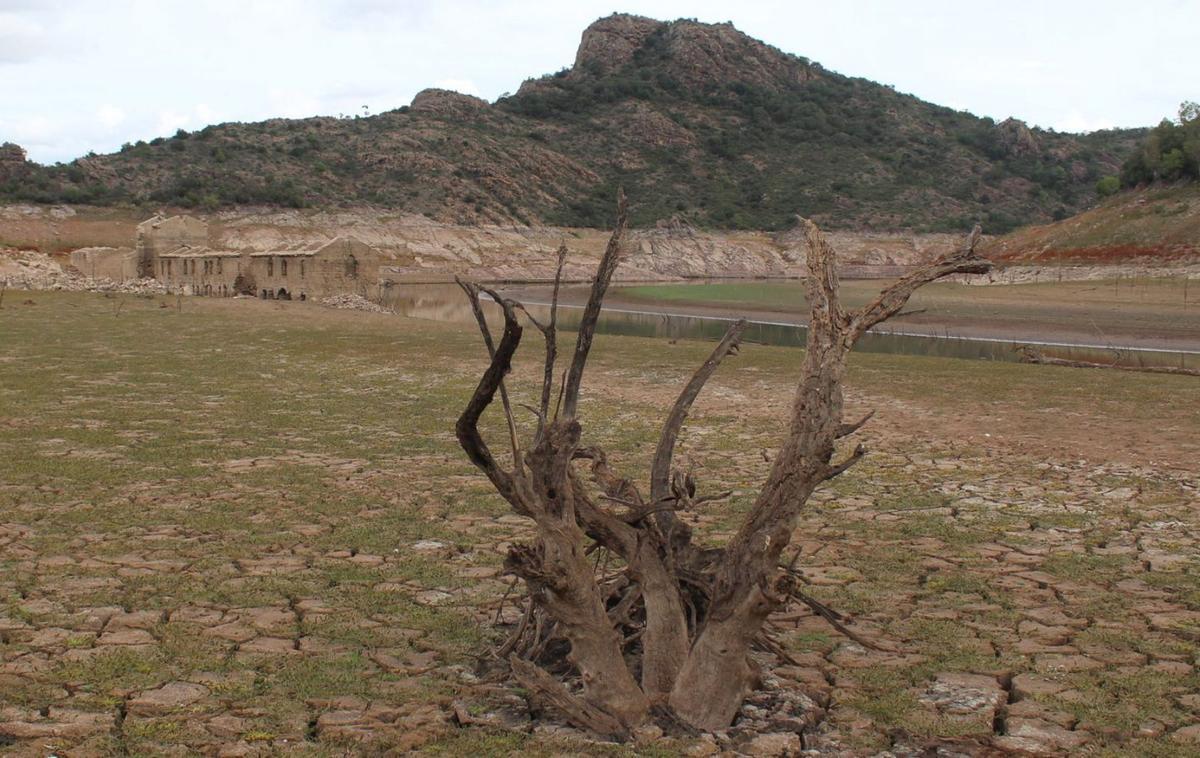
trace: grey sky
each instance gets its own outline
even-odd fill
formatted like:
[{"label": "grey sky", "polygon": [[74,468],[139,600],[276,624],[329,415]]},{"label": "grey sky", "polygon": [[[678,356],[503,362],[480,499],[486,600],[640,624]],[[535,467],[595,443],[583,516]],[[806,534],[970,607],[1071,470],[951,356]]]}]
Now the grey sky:
[{"label": "grey sky", "polygon": [[570,66],[581,32],[588,23],[615,10],[666,19],[693,17],[708,22],[731,21],[746,33],[842,73],[876,80],[937,103],[1000,119],[1012,115],[1037,125],[1068,131],[1154,124],[1185,99],[1200,99],[1194,56],[1200,45],[1199,0],[943,2],[938,0],[813,2],[674,0],[565,0],[543,3],[514,0],[407,0],[0,0],[0,140],[23,144],[35,161],[53,162],[211,123],[361,112],[364,105],[373,113],[405,105],[422,87],[441,86],[494,99],[525,79]]}]

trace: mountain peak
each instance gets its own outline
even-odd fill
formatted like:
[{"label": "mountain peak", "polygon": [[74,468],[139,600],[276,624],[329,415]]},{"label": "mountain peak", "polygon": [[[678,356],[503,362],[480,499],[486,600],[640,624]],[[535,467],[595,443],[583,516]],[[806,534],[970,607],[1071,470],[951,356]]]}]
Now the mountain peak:
[{"label": "mountain peak", "polygon": [[687,19],[665,22],[635,15],[615,14],[595,21],[583,33],[570,78],[592,78],[618,74],[625,68],[656,69],[658,73],[688,89],[700,89],[737,82],[773,90],[791,87],[816,78],[814,67],[805,59],[790,55],[745,34],[728,22],[713,24]]},{"label": "mountain peak", "polygon": [[614,15],[598,20],[583,31],[574,68],[525,82],[516,94],[491,105],[475,97],[439,89],[422,90],[407,108],[361,119],[320,118],[227,124],[126,146],[119,152],[46,167],[28,163],[15,145],[0,146],[0,200],[97,204],[144,203],[206,208],[243,204],[332,207],[367,202],[457,223],[548,223],[573,226],[607,226],[617,186],[626,188],[639,226],[674,216],[696,226],[769,229],[789,224],[797,210],[827,226],[870,228],[962,229],[981,218],[989,232],[1069,213],[1091,202],[1097,177],[1115,172],[1137,133],[1113,132],[1079,137],[1032,129],[1014,120],[1000,124],[925,102],[871,81],[843,76],[747,36],[732,25]]},{"label": "mountain peak", "polygon": [[634,55],[646,42],[651,35],[669,25],[665,22],[641,16],[615,13],[591,23],[583,32],[572,71],[594,75],[613,72],[632,62]]}]

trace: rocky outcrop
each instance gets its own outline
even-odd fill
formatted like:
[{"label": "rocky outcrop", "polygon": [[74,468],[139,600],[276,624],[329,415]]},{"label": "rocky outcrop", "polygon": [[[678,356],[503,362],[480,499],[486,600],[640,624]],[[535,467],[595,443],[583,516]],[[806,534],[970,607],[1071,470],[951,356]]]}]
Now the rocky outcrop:
[{"label": "rocky outcrop", "polygon": [[688,89],[701,90],[711,86],[738,83],[775,90],[809,81],[817,76],[815,69],[805,59],[794,57],[739,32],[731,23],[710,24],[687,20],[664,22],[639,16],[615,14],[592,23],[583,33],[574,66],[568,75],[572,78],[596,77],[611,74],[632,63],[639,57],[662,66],[666,74]]},{"label": "rocky outcrop", "polygon": [[583,32],[572,72],[575,77],[585,74],[596,75],[610,73],[632,62],[634,55],[646,42],[651,35],[667,25],[662,22],[646,17],[615,13],[589,25]]},{"label": "rocky outcrop", "polygon": [[[1137,136],[1132,131],[1091,136],[1033,130],[1013,120],[1000,125],[961,113],[949,119],[944,109],[864,79],[847,77],[749,37],[731,25],[613,15],[584,30],[573,67],[526,83],[517,94],[492,103],[443,89],[425,89],[407,106],[360,118],[320,117],[220,124],[56,166],[26,164],[18,148],[7,147],[8,166],[31,171],[30,181],[0,182],[0,199],[11,202],[88,201],[106,205],[334,207],[378,206],[456,224],[552,224],[605,227],[617,186],[624,186],[630,199],[633,226],[644,227],[677,213],[700,227],[774,228],[798,210],[827,228],[942,229],[966,219],[993,217],[998,225],[1042,220],[1083,208],[1094,194],[1094,176],[1115,173]],[[1045,184],[1049,170],[1063,180]]]},{"label": "rocky outcrop", "polygon": [[409,107],[411,112],[448,117],[463,117],[474,118],[478,116],[479,112],[491,108],[489,104],[481,98],[449,90],[434,88],[428,88],[419,92],[413,99]]},{"label": "rocky outcrop", "polygon": [[[393,278],[402,281],[449,281],[457,274],[483,280],[536,281],[552,278],[557,247],[564,243],[570,251],[564,273],[568,280],[590,279],[609,236],[606,230],[491,225],[473,226],[442,224],[417,216],[397,216],[365,209],[330,212],[223,213],[213,222],[222,246],[232,249],[270,249],[287,244],[305,244],[349,232],[366,243],[396,256]],[[629,249],[617,276],[626,280],[670,280],[717,277],[795,277],[804,274],[803,240],[796,235],[755,232],[699,231],[676,219],[652,229],[635,230],[629,234]],[[857,276],[869,273],[872,267],[883,267],[881,274],[891,276],[896,268],[927,262],[960,241],[961,235],[937,234],[930,235],[834,232],[829,235],[843,265]]]},{"label": "rocky outcrop", "polygon": [[32,167],[27,160],[25,150],[18,145],[6,142],[0,145],[0,182],[11,181],[23,177],[28,174]]},{"label": "rocky outcrop", "polygon": [[[539,226],[442,224],[419,215],[399,215],[383,210],[361,208],[332,211],[280,211],[244,209],[207,216],[211,247],[231,250],[264,251],[320,244],[340,235],[350,235],[392,257],[392,277],[406,281],[450,281],[457,274],[484,280],[536,281],[552,278],[558,246],[565,243],[569,251],[565,277],[577,281],[590,278],[609,238],[608,230]],[[714,277],[796,277],[804,272],[803,238],[791,233],[698,230],[676,217],[653,228],[631,231],[627,256],[618,273],[625,280],[671,280]],[[121,250],[91,250],[91,245],[134,240],[139,216],[131,216],[119,223],[111,214],[85,209],[66,218],[61,210],[0,205],[0,223],[31,240],[51,240],[43,250],[74,252],[72,272],[117,279],[107,266],[93,265],[97,260],[124,259]],[[869,275],[873,266],[884,276],[893,276],[896,269],[926,262],[960,241],[961,235],[937,234],[829,232],[827,236],[838,251],[844,270],[856,276]],[[37,265],[52,265],[55,279],[61,267],[43,255]],[[31,273],[22,266],[6,273]],[[76,242],[64,251],[66,240]]]},{"label": "rocky outcrop", "polygon": [[669,24],[662,45],[669,60],[667,70],[686,87],[700,90],[711,86],[738,83],[773,91],[780,91],[817,78],[817,71],[807,60],[786,54],[774,47],[755,40],[734,28],[732,24],[706,24],[683,20]]},{"label": "rocky outcrop", "polygon": [[1000,143],[1008,155],[1017,156],[1035,154],[1040,151],[1040,144],[1025,122],[1010,117],[996,126]]}]

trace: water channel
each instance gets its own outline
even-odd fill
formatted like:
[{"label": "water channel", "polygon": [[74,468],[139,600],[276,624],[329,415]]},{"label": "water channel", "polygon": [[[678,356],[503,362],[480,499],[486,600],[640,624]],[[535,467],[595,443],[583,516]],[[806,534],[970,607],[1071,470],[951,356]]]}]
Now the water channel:
[{"label": "water channel", "polygon": [[[1000,337],[960,337],[949,331],[938,335],[905,333],[903,327],[885,324],[863,337],[856,349],[866,352],[915,355],[1012,362],[1020,361],[1017,346],[1031,345],[1044,355],[1062,359],[1134,366],[1163,366],[1200,369],[1200,353],[1142,348],[1138,346],[1070,343],[1051,340],[1016,340]],[[658,311],[652,302],[638,307],[604,307],[598,326],[600,333],[673,339],[718,340],[733,319],[729,317]],[[406,284],[389,288],[382,304],[405,316],[443,321],[473,323],[474,317],[463,293],[455,284]],[[744,338],[746,342],[783,346],[803,346],[806,339],[805,327],[799,324],[768,320],[752,320]],[[559,327],[570,332],[577,328],[583,310],[578,305],[560,305]],[[550,310],[547,305],[534,299],[519,298],[538,319],[544,319]]]}]

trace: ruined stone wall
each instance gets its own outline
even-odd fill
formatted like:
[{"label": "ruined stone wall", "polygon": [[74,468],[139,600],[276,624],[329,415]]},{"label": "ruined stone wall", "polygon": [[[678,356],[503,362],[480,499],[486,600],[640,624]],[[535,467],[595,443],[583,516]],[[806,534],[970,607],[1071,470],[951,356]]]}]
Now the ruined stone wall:
[{"label": "ruined stone wall", "polygon": [[190,216],[174,216],[167,219],[157,216],[143,222],[137,226],[135,247],[138,252],[139,276],[155,276],[158,271],[157,259],[161,255],[183,246],[203,248],[209,246],[209,230],[206,222]]},{"label": "ruined stone wall", "polygon": [[348,238],[338,238],[316,250],[300,252],[261,253],[250,256],[250,269],[256,284],[256,292],[260,297],[290,299],[320,298],[340,294],[353,294],[372,299],[380,296],[382,267],[392,259],[360,241]]},{"label": "ruined stone wall", "polygon": [[118,283],[139,278],[138,254],[133,248],[87,247],[70,252],[70,263],[80,274],[93,279],[108,279]]},{"label": "ruined stone wall", "polygon": [[240,275],[250,267],[248,257],[228,253],[222,254],[215,253],[211,255],[193,255],[175,256],[169,254],[157,257],[154,263],[153,275],[167,286],[169,291],[188,295],[231,296],[238,293]]}]

